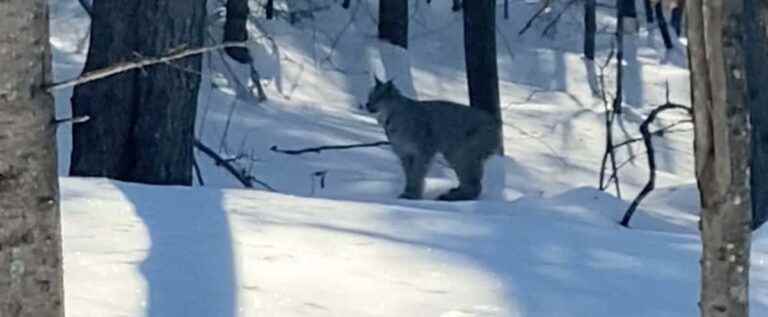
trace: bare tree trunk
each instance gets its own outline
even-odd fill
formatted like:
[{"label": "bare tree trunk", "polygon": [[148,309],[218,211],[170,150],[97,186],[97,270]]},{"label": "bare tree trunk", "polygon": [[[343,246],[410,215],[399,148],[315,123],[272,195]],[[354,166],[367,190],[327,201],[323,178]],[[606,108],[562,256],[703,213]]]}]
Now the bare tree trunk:
[{"label": "bare tree trunk", "polygon": [[646,24],[650,24],[654,22],[654,12],[653,5],[650,0],[643,0],[644,10],[646,17]]},{"label": "bare tree trunk", "polygon": [[[192,56],[167,65],[156,65],[137,71],[132,71],[76,87],[72,98],[73,112],[76,116],[88,115],[92,120],[73,127],[73,147],[70,174],[80,176],[99,176],[143,183],[188,185],[192,183],[193,135],[201,66],[201,56]],[[90,50],[85,67],[85,72],[128,60],[136,59],[137,55],[155,57],[183,47],[201,47],[203,42],[205,11],[205,0],[137,0],[133,1],[96,1],[93,6],[94,14],[101,18],[93,20]]]},{"label": "bare tree trunk", "polygon": [[[228,0],[226,4],[226,18],[224,28],[224,33],[223,40],[226,42],[238,42],[248,40],[247,22],[250,11],[248,0]],[[247,47],[228,47],[225,50],[230,57],[236,61],[243,64],[248,64],[252,62],[252,58]]]},{"label": "bare tree trunk", "polygon": [[408,6],[408,0],[388,0],[386,1],[379,1],[379,13],[378,36],[380,39],[385,40],[393,44],[407,49],[408,45],[408,25],[409,21]]},{"label": "bare tree trunk", "polygon": [[754,0],[746,0],[745,4],[749,9],[745,11],[745,45],[747,69],[747,77],[749,89],[748,99],[750,110],[752,133],[752,156],[751,177],[753,212],[752,228],[756,229],[768,220],[768,106],[768,91],[764,88],[768,80],[768,63],[764,62],[768,54],[768,35],[766,27],[768,27],[768,6],[765,2]]},{"label": "bare tree trunk", "polygon": [[701,226],[703,249],[701,264],[701,293],[700,308],[702,317],[748,316],[748,287],[749,275],[751,207],[749,170],[751,134],[747,101],[747,86],[745,68],[745,54],[742,39],[744,28],[744,2],[716,0],[692,0],[687,6],[689,22],[688,29],[692,100],[694,107],[696,172],[701,201]]},{"label": "bare tree trunk", "polygon": [[[463,1],[465,59],[468,84],[470,105],[490,113],[501,123],[501,114],[498,79],[495,20],[496,20],[495,1]],[[499,128],[498,137],[500,146],[499,153],[504,154],[502,132]]]},{"label": "bare tree trunk", "polygon": [[666,49],[670,49],[674,48],[669,31],[667,24],[666,19],[663,13],[663,8],[662,1],[658,1],[654,6],[655,12],[659,27]]},{"label": "bare tree trunk", "polygon": [[0,3],[0,63],[0,172],[0,316],[27,317],[60,317],[64,315],[61,236],[59,206],[53,97],[43,89],[43,85],[51,81],[51,58],[48,27],[48,0],[7,0]]},{"label": "bare tree trunk", "polygon": [[274,0],[267,0],[267,2],[265,6],[265,9],[266,19],[270,20],[274,18]]},{"label": "bare tree trunk", "polygon": [[584,7],[584,21],[585,25],[584,40],[583,46],[585,58],[590,60],[594,60],[595,54],[595,45],[596,23],[596,0],[585,0]]}]

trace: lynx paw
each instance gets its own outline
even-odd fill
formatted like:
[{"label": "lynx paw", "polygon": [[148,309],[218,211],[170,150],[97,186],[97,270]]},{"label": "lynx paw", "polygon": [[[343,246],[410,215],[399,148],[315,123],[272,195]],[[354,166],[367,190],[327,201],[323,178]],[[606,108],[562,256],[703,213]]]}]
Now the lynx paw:
[{"label": "lynx paw", "polygon": [[403,199],[407,199],[414,200],[421,199],[421,195],[419,195],[417,194],[404,192],[398,196],[398,198]]},{"label": "lynx paw", "polygon": [[479,191],[475,190],[469,190],[465,188],[457,187],[459,188],[454,188],[445,193],[440,195],[437,199],[443,201],[453,201],[472,200],[476,199],[479,195]]}]

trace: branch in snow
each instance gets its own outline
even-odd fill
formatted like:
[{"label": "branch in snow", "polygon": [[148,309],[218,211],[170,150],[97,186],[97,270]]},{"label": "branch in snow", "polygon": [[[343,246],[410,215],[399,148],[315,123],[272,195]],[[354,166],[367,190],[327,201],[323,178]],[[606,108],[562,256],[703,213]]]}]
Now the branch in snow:
[{"label": "branch in snow", "polygon": [[390,142],[384,141],[379,141],[379,142],[356,144],[346,145],[336,145],[313,147],[295,150],[288,150],[280,149],[275,145],[269,148],[271,151],[290,155],[298,155],[311,152],[318,153],[325,150],[339,150],[355,148],[368,147],[376,147],[390,144]]},{"label": "branch in snow", "polygon": [[230,161],[224,159],[214,151],[208,147],[198,140],[195,140],[194,143],[195,148],[196,148],[214,160],[218,166],[222,166],[239,181],[247,188],[252,188],[254,187],[253,183],[256,183],[270,191],[275,192],[277,191],[265,182],[261,181],[250,175],[247,175],[244,171],[240,171],[232,165]]}]

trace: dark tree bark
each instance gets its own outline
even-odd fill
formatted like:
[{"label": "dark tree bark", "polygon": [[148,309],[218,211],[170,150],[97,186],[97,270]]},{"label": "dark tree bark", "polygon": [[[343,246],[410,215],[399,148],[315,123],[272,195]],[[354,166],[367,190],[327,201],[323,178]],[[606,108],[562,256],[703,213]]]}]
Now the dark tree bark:
[{"label": "dark tree bark", "polygon": [[768,93],[765,89],[765,83],[768,83],[768,64],[766,60],[768,56],[768,34],[765,29],[768,25],[768,3],[756,0],[746,0],[744,41],[745,45],[746,69],[749,93],[747,100],[749,105],[752,131],[752,146],[751,185],[753,214],[752,228],[756,229],[768,220],[768,106]]},{"label": "dark tree bark", "polygon": [[659,27],[666,49],[670,49],[674,48],[669,31],[667,26],[666,19],[663,13],[662,1],[660,1],[655,4],[655,12]]},{"label": "dark tree bark", "polygon": [[619,0],[621,3],[620,9],[620,13],[622,17],[629,18],[636,18],[637,16],[637,10],[636,5],[634,0]]},{"label": "dark tree bark", "polygon": [[595,45],[596,23],[596,0],[585,0],[584,9],[584,18],[585,28],[583,48],[585,57],[590,60],[594,60],[595,54]]},{"label": "dark tree bark", "polygon": [[274,0],[267,0],[267,2],[265,6],[265,11],[266,19],[270,20],[274,18]]},{"label": "dark tree bark", "polygon": [[63,295],[62,251],[59,207],[56,148],[53,97],[42,87],[52,80],[48,24],[48,0],[5,0],[0,5],[0,62],[0,168],[0,316],[27,317],[60,317],[64,315]]},{"label": "dark tree bark", "polygon": [[[463,1],[465,59],[468,83],[470,105],[490,113],[501,123],[501,115],[498,78],[495,23],[496,18],[495,1]],[[503,154],[502,132],[499,128],[498,135],[500,147],[499,153]]]},{"label": "dark tree bark", "polygon": [[646,16],[646,20],[647,24],[650,24],[654,22],[654,11],[652,3],[651,5],[651,0],[643,0],[644,10]]},{"label": "dark tree bark", "polygon": [[[193,131],[200,78],[201,56],[194,56],[165,65],[152,66],[139,71],[132,71],[76,87],[72,99],[74,116],[89,115],[91,120],[73,127],[73,147],[70,174],[76,176],[98,176],[143,183],[188,185],[192,184],[193,144]],[[205,17],[205,0],[135,0],[131,1],[96,1],[93,6],[94,14],[101,18],[92,21],[90,48],[84,71],[86,72],[144,56],[160,56],[178,48],[202,46]]]},{"label": "dark tree bark", "polygon": [[679,6],[675,6],[677,7],[672,8],[671,12],[670,23],[676,34],[678,38],[679,37],[683,34],[681,34],[682,21],[684,10],[684,9]]},{"label": "dark tree bark", "polygon": [[387,41],[393,44],[407,49],[408,45],[408,0],[389,0],[385,1],[379,1],[379,14],[378,35],[380,39]]},{"label": "dark tree bark", "polygon": [[[248,40],[247,22],[250,11],[248,4],[248,0],[228,0],[226,6],[226,18],[224,28],[224,35],[223,40],[226,42],[239,42]],[[252,58],[248,49],[244,47],[229,47],[225,49],[228,56],[229,56],[236,61],[243,64],[249,64],[252,62]]]},{"label": "dark tree bark", "polygon": [[700,308],[702,317],[743,317],[749,315],[748,296],[751,233],[750,228],[752,214],[749,171],[751,139],[746,59],[748,46],[744,46],[745,20],[749,15],[745,13],[756,8],[744,7],[749,1],[692,0],[687,4],[689,51],[691,70],[691,86],[695,128],[694,150],[696,161],[696,172],[702,209],[700,223],[703,247],[701,263],[701,291]]}]

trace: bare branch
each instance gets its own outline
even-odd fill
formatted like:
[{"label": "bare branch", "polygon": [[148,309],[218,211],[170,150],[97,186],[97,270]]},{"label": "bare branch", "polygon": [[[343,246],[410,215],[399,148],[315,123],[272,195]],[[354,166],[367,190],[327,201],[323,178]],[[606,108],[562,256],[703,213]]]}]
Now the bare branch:
[{"label": "bare branch", "polygon": [[298,155],[306,153],[318,153],[325,150],[339,150],[355,148],[368,147],[376,147],[390,144],[390,142],[384,141],[379,141],[379,142],[356,144],[346,145],[336,145],[313,147],[303,149],[293,150],[288,150],[280,149],[275,145],[269,148],[271,151],[290,155]]},{"label": "bare branch", "polygon": [[45,89],[50,92],[54,90],[75,86],[100,79],[108,77],[124,72],[157,64],[165,63],[191,56],[201,54],[212,51],[220,50],[229,47],[246,47],[248,42],[228,42],[210,46],[181,50],[165,56],[147,58],[136,61],[119,63],[118,64],[86,73],[76,78],[65,80],[60,82],[56,82],[45,85]]},{"label": "bare branch", "polygon": [[577,3],[577,1],[575,0],[570,0],[565,6],[555,17],[554,19],[553,19],[546,25],[541,34],[544,36],[549,35],[552,29],[559,21],[563,15],[573,4]]},{"label": "bare branch", "polygon": [[655,152],[654,152],[651,133],[649,130],[649,126],[656,118],[659,114],[667,110],[682,109],[686,111],[689,115],[693,115],[691,107],[670,103],[669,102],[660,106],[653,110],[640,126],[640,129],[647,152],[647,159],[649,167],[649,177],[648,181],[642,190],[634,200],[629,207],[620,223],[623,227],[628,227],[632,216],[643,199],[655,188],[656,170]]},{"label": "bare branch", "polygon": [[525,33],[532,25],[535,20],[544,13],[544,12],[550,5],[550,0],[546,0],[542,5],[526,23],[522,29],[518,32],[518,35],[521,35]]}]

